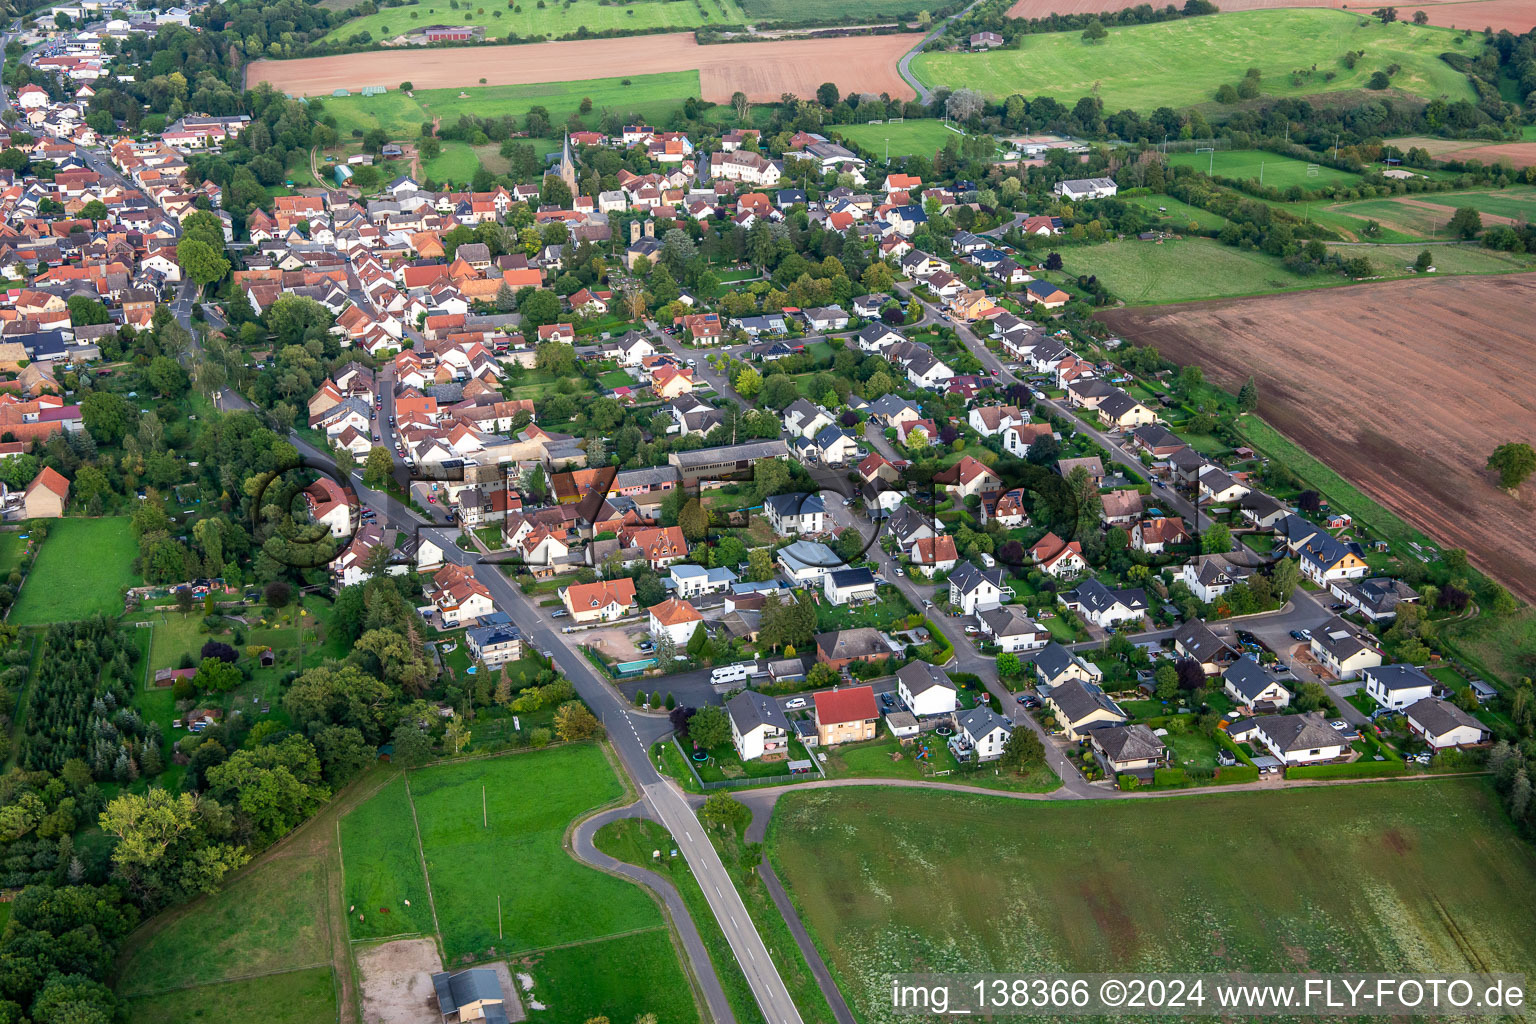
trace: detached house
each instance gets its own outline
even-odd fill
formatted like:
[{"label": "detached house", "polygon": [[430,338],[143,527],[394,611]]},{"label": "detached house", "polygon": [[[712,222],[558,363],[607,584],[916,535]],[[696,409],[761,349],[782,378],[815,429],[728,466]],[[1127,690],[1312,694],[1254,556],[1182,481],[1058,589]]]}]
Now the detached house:
[{"label": "detached house", "polygon": [[649,617],[649,631],[653,638],[659,639],[663,636],[669,638],[675,650],[681,651],[693,637],[696,630],[702,627],[702,616],[688,601],[671,598],[647,609]]},{"label": "detached house", "polygon": [[1437,698],[1430,697],[1419,700],[1406,708],[1404,714],[1409,729],[1436,751],[1451,748],[1473,746],[1487,742],[1491,733],[1482,723],[1456,705]]},{"label": "detached house", "polygon": [[953,538],[947,535],[920,538],[913,542],[909,551],[909,557],[913,566],[925,575],[930,576],[952,570],[958,561],[957,549]]},{"label": "detached house", "polygon": [[1076,541],[1066,542],[1051,531],[1030,549],[1030,556],[1046,574],[1058,578],[1071,577],[1087,568],[1087,564],[1082,555],[1081,544]]},{"label": "detached house", "polygon": [[1113,774],[1132,774],[1150,781],[1156,769],[1165,765],[1170,757],[1166,747],[1147,725],[1138,723],[1134,725],[1114,726],[1095,730],[1090,733],[1090,746]]},{"label": "detached house", "polygon": [[1083,739],[1095,729],[1124,724],[1130,718],[1096,683],[1074,678],[1051,688],[1044,701],[1069,739],[1075,741]]},{"label": "detached house", "polygon": [[1006,584],[1002,569],[983,569],[968,561],[959,564],[949,575],[949,601],[967,615],[973,615],[1000,606],[1005,599],[1013,596],[1013,589]]},{"label": "detached house", "polygon": [[475,578],[471,569],[466,566],[452,564],[444,566],[433,575],[428,592],[443,624],[450,628],[468,623],[494,611],[493,603],[488,589]]},{"label": "detached house", "polygon": [[923,717],[952,714],[957,709],[957,689],[942,669],[923,661],[913,661],[897,672],[897,683],[898,695],[905,706],[916,716]]},{"label": "detached house", "polygon": [[874,739],[879,715],[872,687],[857,686],[818,692],[813,697],[817,739],[820,747]]},{"label": "detached house", "polygon": [[777,700],[751,689],[745,689],[726,703],[725,709],[731,725],[733,746],[742,760],[776,761],[788,757],[788,737],[791,726]]},{"label": "detached house", "polygon": [[1335,616],[1313,632],[1309,647],[1311,655],[1339,680],[1351,680],[1367,669],[1382,665],[1382,653],[1362,630],[1342,618]]},{"label": "detached house", "polygon": [[1238,657],[1223,674],[1223,689],[1240,705],[1245,706],[1256,712],[1275,710],[1289,705],[1292,695],[1260,665],[1250,657]]},{"label": "detached house", "polygon": [[1056,687],[1072,680],[1095,682],[1102,678],[1102,672],[1097,665],[1087,661],[1060,644],[1050,640],[1035,656],[1033,664],[1038,684],[1042,691]]},{"label": "detached house", "polygon": [[1331,760],[1343,757],[1349,749],[1348,741],[1316,711],[1291,715],[1263,716],[1253,719],[1248,727],[1256,738],[1275,757],[1287,765],[1305,764]]},{"label": "detached house", "polygon": [[581,623],[600,621],[608,621],[622,617],[636,606],[634,580],[627,578],[583,584],[574,584],[559,591],[559,598],[574,622]]},{"label": "detached house", "polygon": [[764,512],[768,522],[778,536],[791,536],[799,534],[820,534],[826,531],[826,512],[823,497],[818,493],[796,492],[787,494],[769,496],[764,501]]},{"label": "detached house", "polygon": [[1039,626],[1018,607],[1005,605],[982,612],[978,617],[980,632],[999,646],[1001,651],[1014,653],[1037,650],[1044,647],[1050,640],[1050,632]]},{"label": "detached house", "polygon": [[1123,622],[1140,620],[1147,614],[1148,604],[1145,591],[1139,588],[1125,589],[1110,589],[1097,580],[1089,579],[1060,598],[1065,607],[1080,614],[1088,622],[1101,628],[1107,629]]},{"label": "detached house", "polygon": [[958,716],[956,732],[949,740],[948,745],[956,760],[963,762],[973,760],[979,763],[995,761],[1001,757],[1014,728],[1012,723],[985,704],[980,704]]},{"label": "detached house", "polygon": [[1410,664],[1390,664],[1364,668],[1365,691],[1382,707],[1394,710],[1401,710],[1433,695],[1434,680],[1420,669]]}]

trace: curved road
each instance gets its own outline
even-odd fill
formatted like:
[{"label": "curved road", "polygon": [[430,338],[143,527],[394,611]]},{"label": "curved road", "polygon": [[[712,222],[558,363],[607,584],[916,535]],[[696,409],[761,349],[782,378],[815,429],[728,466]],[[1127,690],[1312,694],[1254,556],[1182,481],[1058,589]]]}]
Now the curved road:
[{"label": "curved road", "polygon": [[917,102],[924,105],[931,103],[935,94],[919,81],[910,68],[911,60],[918,54],[946,28],[950,22],[967,13],[982,1],[976,0],[960,11],[939,22],[930,31],[898,60],[898,73],[917,93]]},{"label": "curved road", "polygon": [[643,800],[630,805],[605,811],[586,819],[577,825],[572,835],[571,848],[576,858],[599,870],[624,877],[653,891],[663,902],[693,966],[692,974],[702,990],[715,1024],[736,1024],[735,1017],[711,962],[699,932],[676,888],[665,876],[642,867],[616,859],[596,849],[593,839],[600,827],[615,821],[634,818],[656,821],[655,816]]}]

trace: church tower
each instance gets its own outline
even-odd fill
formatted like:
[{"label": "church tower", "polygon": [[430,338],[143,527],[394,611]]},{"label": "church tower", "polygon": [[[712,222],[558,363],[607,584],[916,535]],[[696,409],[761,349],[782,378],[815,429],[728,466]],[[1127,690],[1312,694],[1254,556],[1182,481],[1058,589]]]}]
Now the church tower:
[{"label": "church tower", "polygon": [[571,151],[569,133],[568,130],[564,136],[563,146],[559,163],[558,175],[568,187],[573,197],[579,195],[575,163]]}]

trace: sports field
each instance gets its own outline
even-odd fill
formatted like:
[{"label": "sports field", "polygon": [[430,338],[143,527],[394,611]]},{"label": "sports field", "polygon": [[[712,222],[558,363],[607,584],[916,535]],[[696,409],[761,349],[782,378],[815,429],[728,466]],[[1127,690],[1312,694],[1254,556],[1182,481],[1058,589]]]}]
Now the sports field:
[{"label": "sports field", "polygon": [[735,0],[703,0],[699,3],[670,0],[633,0],[604,3],[593,0],[555,0],[542,7],[534,0],[476,7],[472,4],[450,6],[446,0],[434,0],[428,3],[414,3],[399,7],[384,7],[375,13],[346,22],[328,34],[323,41],[343,40],[366,30],[378,42],[420,31],[430,25],[477,25],[485,28],[487,38],[500,39],[514,34],[521,38],[556,38],[573,34],[584,27],[590,32],[616,31],[672,31],[712,24],[740,25],[749,20]]},{"label": "sports field", "polygon": [[1286,189],[1294,185],[1308,191],[1334,185],[1350,186],[1360,182],[1360,175],[1272,153],[1256,150],[1234,150],[1219,152],[1169,154],[1169,162],[1175,166],[1187,166],[1216,176],[1245,181],[1254,181],[1270,187]]},{"label": "sports field", "polygon": [[959,145],[964,136],[946,127],[943,121],[931,119],[917,119],[895,124],[863,124],[839,126],[832,130],[884,159],[889,141],[889,152],[892,157],[917,155],[930,159],[952,141]]},{"label": "sports field", "polygon": [[78,620],[96,614],[119,615],[123,609],[122,589],[141,582],[131,567],[138,550],[127,517],[90,519],[68,518],[47,521],[48,534],[7,620],[14,625],[31,625]]},{"label": "sports field", "polygon": [[[1097,92],[1108,111],[1130,108],[1145,112],[1162,105],[1178,107],[1210,101],[1221,84],[1236,84],[1251,66],[1262,70],[1262,93],[1267,96],[1294,96],[1363,88],[1373,72],[1398,64],[1392,87],[1426,97],[1474,99],[1467,80],[1437,56],[1454,48],[1453,32],[1401,23],[1389,27],[1355,14],[1321,8],[1238,12],[1112,29],[1100,44],[1084,43],[1079,32],[1027,35],[1021,48],[977,53],[923,53],[911,65],[919,78],[930,86],[969,87],[995,97],[1049,94],[1070,105],[1076,98]],[[1293,85],[1290,72],[1315,65],[1319,69]],[[1343,66],[1344,53],[1365,50],[1353,69]]]},{"label": "sports field", "polygon": [[686,97],[699,95],[699,77],[696,71],[633,76],[626,86],[621,78],[519,85],[480,86],[444,89],[416,89],[411,96],[394,89],[379,96],[324,97],[324,112],[335,115],[342,136],[379,127],[395,138],[416,137],[422,123],[438,118],[450,125],[465,113],[487,118],[508,115],[521,118],[535,105],[547,108],[552,124],[560,125],[577,112],[584,99],[590,99],[596,116],[610,110],[659,122],[680,106]]},{"label": "sports field", "polygon": [[1021,802],[918,790],[850,789],[794,792],[780,799],[769,830],[767,851],[860,1021],[892,1021],[887,975],[894,970],[973,971],[1524,971],[1536,958],[1536,921],[1511,894],[1536,887],[1536,853],[1514,833],[1485,780],[1461,779],[1130,801]]}]

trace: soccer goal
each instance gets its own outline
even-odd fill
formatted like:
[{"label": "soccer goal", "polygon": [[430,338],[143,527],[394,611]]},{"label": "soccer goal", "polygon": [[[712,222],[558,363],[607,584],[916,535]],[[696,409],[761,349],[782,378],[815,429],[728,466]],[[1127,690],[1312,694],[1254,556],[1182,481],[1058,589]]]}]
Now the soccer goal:
[{"label": "soccer goal", "polygon": [[1306,176],[1310,178],[1315,178],[1319,176],[1320,172],[1320,166],[1317,164],[1308,164],[1306,168]]}]

